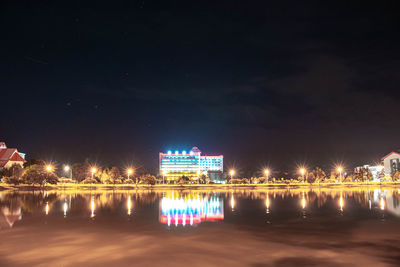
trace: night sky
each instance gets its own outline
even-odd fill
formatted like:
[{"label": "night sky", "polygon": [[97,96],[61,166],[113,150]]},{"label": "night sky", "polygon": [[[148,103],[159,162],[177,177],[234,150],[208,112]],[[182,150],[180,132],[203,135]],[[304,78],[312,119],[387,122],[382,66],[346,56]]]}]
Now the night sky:
[{"label": "night sky", "polygon": [[205,154],[225,154],[225,168],[233,166],[245,174],[268,165],[273,169],[293,171],[298,164],[328,168],[341,161],[348,168],[361,164],[375,163],[387,153],[400,148],[400,21],[398,1],[162,1],[12,1],[0,3],[0,77],[1,101],[0,139],[31,157],[54,161],[60,164],[77,162],[87,158],[100,165],[117,165],[121,167],[132,164],[156,173],[158,165],[158,153],[170,149],[187,149],[197,145]]}]

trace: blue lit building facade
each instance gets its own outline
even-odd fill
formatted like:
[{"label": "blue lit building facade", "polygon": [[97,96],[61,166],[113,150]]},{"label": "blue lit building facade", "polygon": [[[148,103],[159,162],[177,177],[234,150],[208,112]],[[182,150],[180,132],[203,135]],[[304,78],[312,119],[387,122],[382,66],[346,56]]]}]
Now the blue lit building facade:
[{"label": "blue lit building facade", "polygon": [[197,180],[203,174],[207,176],[212,180],[212,178],[222,178],[223,168],[223,155],[201,155],[201,151],[197,147],[193,147],[190,151],[169,151],[166,153],[160,153],[159,157],[160,175],[164,177],[166,181],[174,181],[183,176],[189,177],[192,180]]}]

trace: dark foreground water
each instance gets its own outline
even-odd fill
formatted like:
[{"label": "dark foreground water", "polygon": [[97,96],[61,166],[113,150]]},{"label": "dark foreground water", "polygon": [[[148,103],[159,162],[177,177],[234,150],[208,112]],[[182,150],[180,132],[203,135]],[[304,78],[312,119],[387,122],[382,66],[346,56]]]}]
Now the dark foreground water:
[{"label": "dark foreground water", "polygon": [[373,189],[331,190],[283,190],[187,191],[96,191],[0,192],[0,266],[122,266],[127,265],[170,266],[318,266],[358,265],[363,266],[400,266],[400,189]]}]

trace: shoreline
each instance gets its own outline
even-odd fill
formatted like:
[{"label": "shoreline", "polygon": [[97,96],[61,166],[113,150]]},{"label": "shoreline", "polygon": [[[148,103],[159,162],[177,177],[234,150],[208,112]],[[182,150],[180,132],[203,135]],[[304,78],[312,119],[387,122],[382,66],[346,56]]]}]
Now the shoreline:
[{"label": "shoreline", "polygon": [[234,189],[246,189],[250,190],[259,189],[297,189],[302,188],[313,189],[324,188],[328,189],[347,188],[357,188],[364,187],[362,188],[375,187],[400,187],[400,181],[398,182],[370,182],[360,183],[356,182],[338,183],[320,183],[310,184],[306,183],[284,184],[237,184],[195,184],[173,185],[165,185],[161,184],[153,185],[141,184],[137,185],[133,184],[114,184],[116,185],[108,184],[62,184],[41,186],[37,185],[20,185],[0,184],[0,191],[11,190],[19,191],[36,190],[68,190],[72,189],[89,190],[142,190],[181,190],[185,189],[196,190],[208,190],[223,189],[227,190]]}]

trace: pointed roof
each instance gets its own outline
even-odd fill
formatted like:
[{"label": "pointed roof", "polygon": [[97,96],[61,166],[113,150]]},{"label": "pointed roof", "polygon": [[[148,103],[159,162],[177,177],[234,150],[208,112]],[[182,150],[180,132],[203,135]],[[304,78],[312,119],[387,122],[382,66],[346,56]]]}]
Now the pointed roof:
[{"label": "pointed roof", "polygon": [[0,167],[4,167],[9,161],[24,162],[26,162],[19,154],[16,148],[3,148],[5,149],[0,149]]},{"label": "pointed roof", "polygon": [[393,154],[398,154],[400,157],[400,151],[393,151],[391,152],[382,158],[381,160],[383,160]]},{"label": "pointed roof", "polygon": [[25,162],[27,161],[23,159],[21,155],[17,152],[18,153],[14,153],[10,158],[9,161],[20,161]]},{"label": "pointed roof", "polygon": [[193,147],[191,150],[192,152],[197,153],[201,153],[201,151],[197,148],[199,147]]}]

